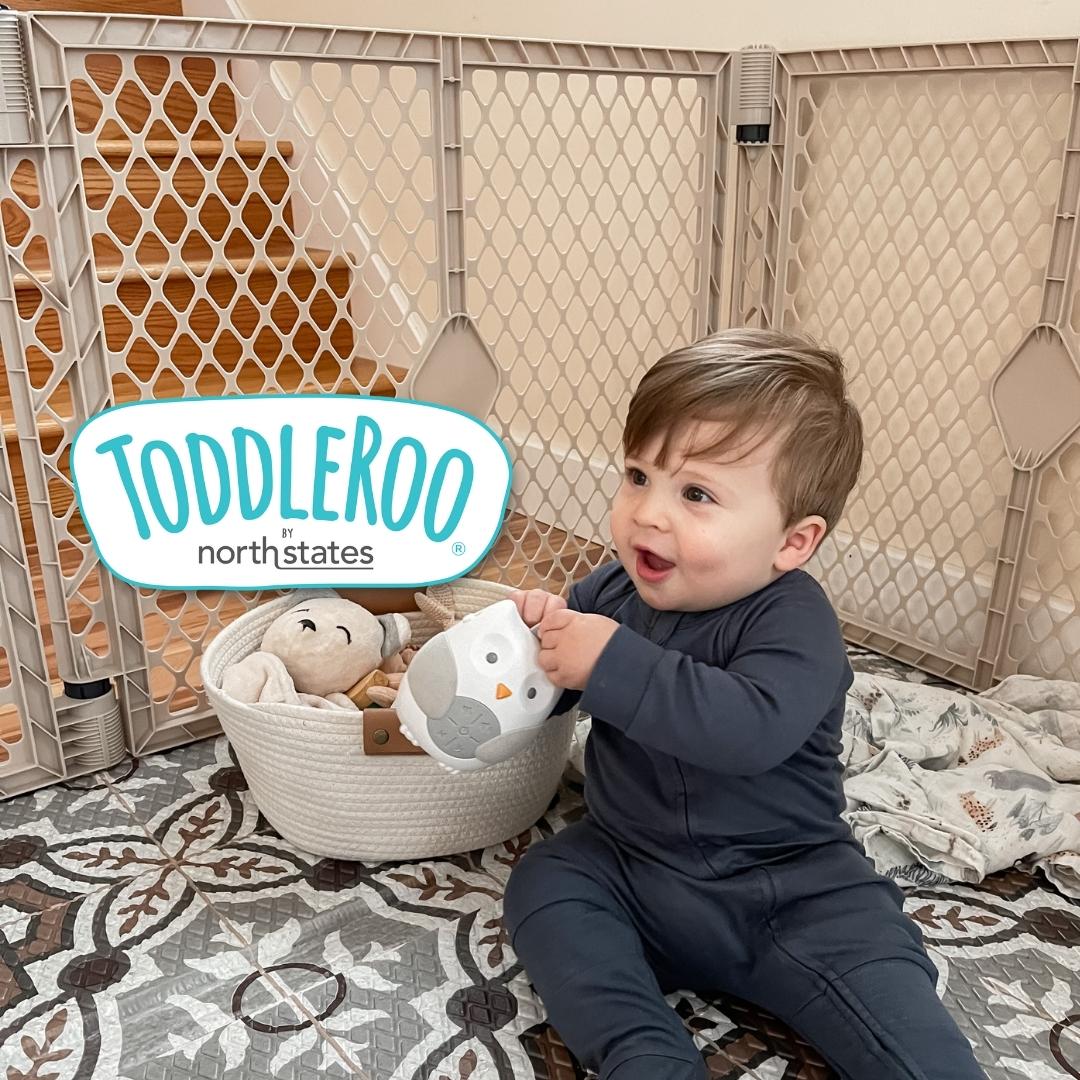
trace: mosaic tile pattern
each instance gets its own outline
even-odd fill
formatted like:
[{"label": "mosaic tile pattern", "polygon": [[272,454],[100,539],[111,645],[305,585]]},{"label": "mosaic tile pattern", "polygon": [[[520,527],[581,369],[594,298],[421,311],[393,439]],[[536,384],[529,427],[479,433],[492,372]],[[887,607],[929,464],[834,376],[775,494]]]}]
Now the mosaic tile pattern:
[{"label": "mosaic tile pattern", "polygon": [[[498,846],[441,860],[378,866],[312,857],[278,837],[256,810],[226,740],[218,738],[124,764],[108,772],[0,803],[0,1061],[8,1080],[87,1077],[132,1080],[266,1077],[359,1076],[376,1080],[577,1080],[585,1075],[554,1031],[508,943],[501,922],[501,896],[510,871],[530,844],[582,815],[580,777],[570,770],[550,810],[529,832]],[[940,972],[945,998],[991,1079],[1080,1077],[1080,905],[1027,874],[1010,870],[975,887],[929,887],[908,893],[908,912],[920,923]],[[826,1080],[833,1075],[810,1047],[770,1016],[738,1000],[677,993],[668,998],[691,1031],[715,1080]],[[878,674],[932,681],[885,658],[852,649],[853,666]]]}]

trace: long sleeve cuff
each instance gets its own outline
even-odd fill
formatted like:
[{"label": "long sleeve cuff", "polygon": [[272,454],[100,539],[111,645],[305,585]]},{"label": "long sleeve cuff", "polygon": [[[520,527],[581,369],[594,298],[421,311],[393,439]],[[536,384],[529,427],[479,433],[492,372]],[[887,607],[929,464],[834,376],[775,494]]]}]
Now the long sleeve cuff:
[{"label": "long sleeve cuff", "polygon": [[663,648],[621,624],[601,652],[580,699],[580,706],[583,711],[629,733],[643,696],[655,669],[664,653]]}]

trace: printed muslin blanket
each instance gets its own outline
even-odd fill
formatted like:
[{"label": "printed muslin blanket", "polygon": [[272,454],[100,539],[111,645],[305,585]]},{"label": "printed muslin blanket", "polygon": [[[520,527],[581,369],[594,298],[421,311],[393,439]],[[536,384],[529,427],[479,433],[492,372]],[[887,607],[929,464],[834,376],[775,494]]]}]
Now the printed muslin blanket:
[{"label": "printed muslin blanket", "polygon": [[928,884],[948,880],[977,884],[987,874],[1021,863],[1039,867],[1063,892],[1080,897],[1080,684],[1014,675],[984,694],[972,695],[860,673],[849,691],[844,726],[846,818],[879,871],[903,884]]}]

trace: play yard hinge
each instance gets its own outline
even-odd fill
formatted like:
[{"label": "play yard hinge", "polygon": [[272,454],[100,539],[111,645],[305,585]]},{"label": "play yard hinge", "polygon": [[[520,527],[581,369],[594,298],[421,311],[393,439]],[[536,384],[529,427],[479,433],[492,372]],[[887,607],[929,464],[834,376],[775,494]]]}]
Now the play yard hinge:
[{"label": "play yard hinge", "polygon": [[32,137],[31,122],[31,90],[27,57],[23,39],[20,17],[4,5],[0,5],[0,145],[13,145],[29,143]]},{"label": "play yard hinge", "polygon": [[775,55],[775,50],[770,46],[757,45],[744,48],[735,57],[734,123],[737,143],[768,143],[772,110]]}]

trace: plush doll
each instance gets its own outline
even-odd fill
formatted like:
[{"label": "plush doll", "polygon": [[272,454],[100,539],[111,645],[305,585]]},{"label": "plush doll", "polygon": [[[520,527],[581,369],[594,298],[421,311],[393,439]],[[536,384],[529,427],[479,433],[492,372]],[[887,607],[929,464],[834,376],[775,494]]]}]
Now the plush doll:
[{"label": "plush doll", "polygon": [[221,690],[240,702],[279,702],[355,710],[372,705],[392,704],[410,653],[401,654],[410,639],[411,626],[401,614],[373,615],[360,605],[339,597],[315,597],[298,603],[272,622],[262,638],[260,649],[225,669]]},{"label": "plush doll", "polygon": [[514,602],[508,598],[467,616],[426,642],[409,662],[394,704],[402,730],[409,739],[446,767],[460,772],[481,769],[521,753],[539,733],[560,693],[538,664],[538,640],[521,619]]}]

